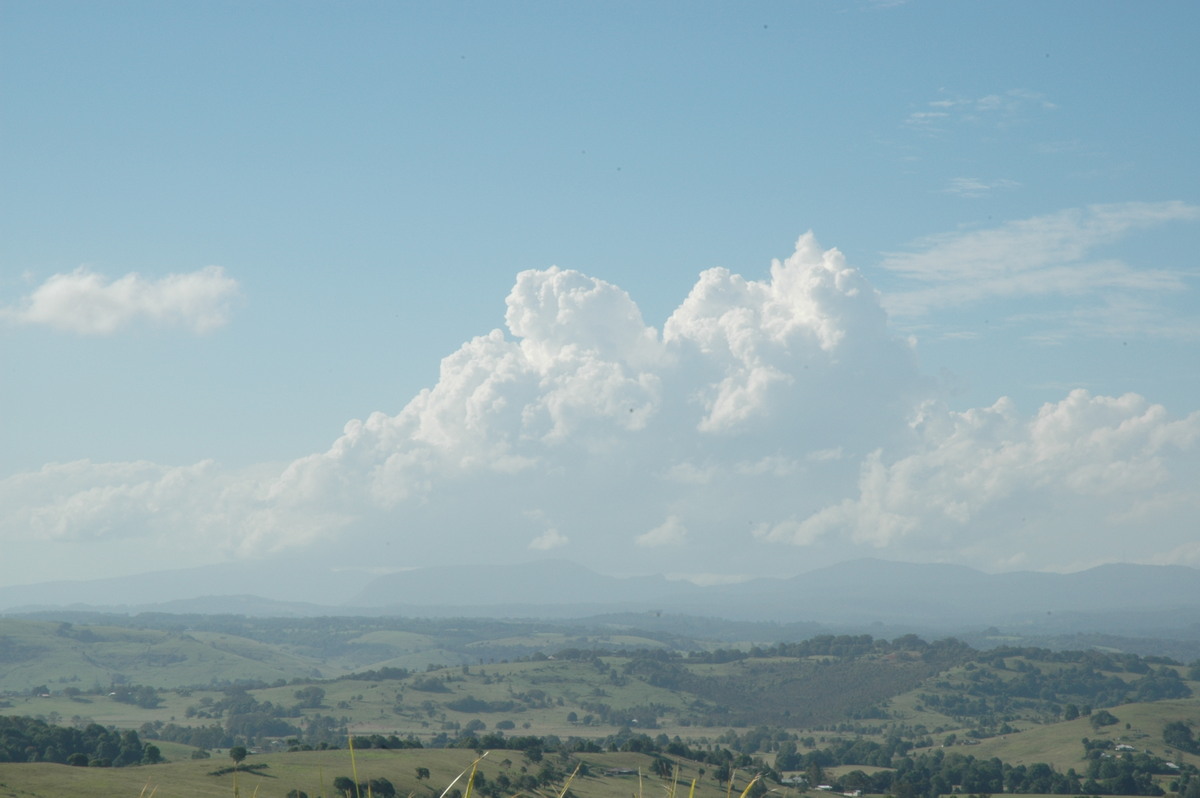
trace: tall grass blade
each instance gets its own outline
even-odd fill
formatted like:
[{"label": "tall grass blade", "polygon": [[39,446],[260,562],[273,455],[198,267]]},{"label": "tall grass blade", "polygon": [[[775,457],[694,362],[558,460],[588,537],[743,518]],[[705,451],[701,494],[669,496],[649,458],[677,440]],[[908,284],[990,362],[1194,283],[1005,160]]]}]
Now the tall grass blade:
[{"label": "tall grass blade", "polygon": [[471,794],[473,786],[474,779],[476,775],[478,762],[478,758],[471,766],[471,772],[467,782],[466,789],[463,798],[471,798]]},{"label": "tall grass blade", "polygon": [[571,784],[582,766],[582,763],[579,763],[564,784],[558,795],[558,798],[565,798]]},{"label": "tall grass blade", "polygon": [[[438,798],[445,798],[457,782],[465,775],[469,772],[471,773],[471,780],[473,781],[474,774],[479,762],[491,752],[486,752],[475,760],[468,768],[464,770],[449,783]],[[470,787],[468,784],[468,791]]]},{"label": "tall grass blade", "polygon": [[355,753],[353,739],[353,735],[348,735],[348,744],[352,768],[352,774],[355,785],[355,791],[357,798],[362,798],[357,771]]},{"label": "tall grass blade", "polygon": [[761,774],[756,774],[750,781],[741,793],[740,798],[747,798],[747,796],[756,783],[762,778]]}]

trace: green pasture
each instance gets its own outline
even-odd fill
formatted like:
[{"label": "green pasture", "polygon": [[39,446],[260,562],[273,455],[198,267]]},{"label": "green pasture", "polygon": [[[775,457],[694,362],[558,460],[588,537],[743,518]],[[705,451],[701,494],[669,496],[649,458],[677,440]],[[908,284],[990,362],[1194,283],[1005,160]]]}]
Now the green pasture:
[{"label": "green pasture", "polygon": [[1108,711],[1119,719],[1119,723],[1097,729],[1092,727],[1087,717],[1029,728],[1019,733],[984,740],[978,745],[960,749],[977,757],[997,757],[1014,765],[1045,761],[1062,770],[1072,767],[1082,771],[1083,755],[1082,738],[1111,740],[1116,744],[1128,744],[1180,765],[1192,764],[1200,766],[1200,756],[1169,749],[1162,741],[1163,728],[1172,721],[1182,721],[1200,725],[1200,700],[1188,699],[1109,707]]},{"label": "green pasture", "polygon": [[[334,798],[333,780],[342,775],[363,782],[373,778],[388,778],[400,794],[421,798],[436,798],[469,767],[479,754],[457,749],[408,749],[397,751],[370,750],[351,752],[344,750],[249,755],[244,765],[268,765],[265,769],[236,773],[236,790],[241,797],[282,798],[292,789],[304,790],[311,798]],[[227,757],[215,756],[211,759],[176,761],[159,765],[128,768],[79,768],[46,764],[0,764],[0,798],[125,798],[203,798],[235,795],[235,774],[209,775],[232,764]],[[542,794],[555,797],[579,761],[587,764],[590,774],[572,779],[569,790],[579,798],[667,797],[673,790],[681,798],[689,794],[692,779],[698,779],[694,798],[725,798],[728,790],[709,775],[701,777],[695,763],[679,763],[678,781],[650,776],[651,758],[633,753],[589,754],[566,760],[548,756],[541,764],[528,761],[520,751],[490,751],[477,765],[484,779],[494,779],[503,772],[511,778],[523,772],[534,772],[550,761],[565,777],[541,789]],[[735,776],[734,796],[746,785],[745,775]],[[428,768],[429,779],[417,779],[417,768]],[[456,784],[465,791],[465,775]]]}]

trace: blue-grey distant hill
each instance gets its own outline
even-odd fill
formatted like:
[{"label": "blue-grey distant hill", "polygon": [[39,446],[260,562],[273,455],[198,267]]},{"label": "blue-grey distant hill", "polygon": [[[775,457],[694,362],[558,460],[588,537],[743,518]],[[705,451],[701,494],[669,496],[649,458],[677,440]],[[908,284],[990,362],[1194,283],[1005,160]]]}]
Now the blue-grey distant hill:
[{"label": "blue-grey distant hill", "polygon": [[906,628],[921,631],[976,629],[991,625],[1058,634],[1082,631],[1147,636],[1200,636],[1200,569],[1181,566],[1107,565],[1071,574],[1021,572],[986,574],[963,566],[902,563],[862,558],[784,579],[762,578],[735,584],[703,587],[659,576],[616,578],[567,561],[541,561],[515,565],[430,567],[373,577],[296,562],[236,563],[118,578],[0,588],[0,612],[58,607],[127,612],[223,613],[265,616],[391,614],[431,617],[465,616],[484,617],[575,618],[604,614],[656,612],[773,623],[815,623],[848,628]]}]

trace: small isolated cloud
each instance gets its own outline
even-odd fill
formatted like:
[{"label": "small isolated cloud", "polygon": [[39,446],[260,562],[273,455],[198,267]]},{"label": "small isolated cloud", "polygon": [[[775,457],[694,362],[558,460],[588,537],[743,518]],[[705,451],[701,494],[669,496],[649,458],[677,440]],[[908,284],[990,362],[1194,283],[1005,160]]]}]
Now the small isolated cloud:
[{"label": "small isolated cloud", "polygon": [[1006,179],[999,179],[987,181],[972,177],[957,177],[950,180],[943,192],[949,194],[966,198],[979,198],[987,196],[995,190],[1011,190],[1019,187],[1021,183]]},{"label": "small isolated cloud", "polygon": [[1182,275],[1168,270],[1132,266],[1116,259],[1089,259],[1092,251],[1104,244],[1111,244],[1133,232],[1176,221],[1200,221],[1200,207],[1179,202],[1163,202],[1089,206],[1013,222],[994,228],[933,236],[917,241],[910,252],[888,253],[879,266],[909,283],[884,300],[889,313],[898,317],[916,317],[941,308],[962,306],[988,299],[1047,296],[1085,296],[1124,291],[1164,292],[1185,288]]},{"label": "small isolated cloud", "polygon": [[635,542],[638,546],[645,547],[676,546],[682,545],[685,541],[687,536],[687,529],[682,520],[677,515],[671,515],[663,523],[635,538]]},{"label": "small isolated cloud", "polygon": [[559,548],[566,545],[569,541],[567,537],[561,534],[558,530],[551,528],[529,542],[529,548],[534,550],[543,551]]},{"label": "small isolated cloud", "polygon": [[107,335],[140,320],[163,326],[180,326],[198,333],[206,333],[228,323],[239,288],[238,283],[219,266],[209,266],[195,272],[169,275],[153,281],[133,272],[114,280],[82,268],[66,274],[54,274],[16,305],[0,310],[0,314],[14,323],[47,326],[57,330],[85,335]]}]

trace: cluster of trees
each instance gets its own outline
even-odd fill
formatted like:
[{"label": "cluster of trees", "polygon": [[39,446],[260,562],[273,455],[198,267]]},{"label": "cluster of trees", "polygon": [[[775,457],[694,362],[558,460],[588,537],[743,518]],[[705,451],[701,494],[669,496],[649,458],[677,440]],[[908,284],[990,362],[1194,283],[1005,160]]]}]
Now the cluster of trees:
[{"label": "cluster of trees", "polygon": [[352,743],[355,749],[382,749],[397,750],[414,748],[419,749],[424,747],[420,741],[412,736],[401,738],[394,734],[385,736],[378,734],[370,735],[355,735],[352,739]]},{"label": "cluster of trees", "polygon": [[34,718],[21,716],[0,716],[0,762],[49,762],[79,766],[104,767],[119,767],[143,764],[154,764],[163,760],[157,746],[143,743],[136,731],[119,731],[92,723],[81,729],[56,726]]},{"label": "cluster of trees", "polygon": [[390,667],[383,667],[378,669],[370,670],[349,674],[340,678],[347,680],[372,681],[378,681],[399,680],[408,678],[411,674],[409,670],[404,668]]},{"label": "cluster of trees", "polygon": [[974,794],[1014,793],[1021,794],[1092,795],[1102,794],[1160,796],[1165,792],[1153,782],[1153,776],[1159,765],[1151,761],[1140,761],[1135,757],[1107,757],[1090,761],[1087,771],[1081,774],[1072,768],[1063,773],[1044,763],[1013,766],[996,758],[980,759],[959,753],[937,750],[914,757],[901,757],[891,762],[894,769],[867,774],[860,770],[851,771],[833,782],[835,789],[848,791],[859,789],[865,792],[886,793],[902,798],[933,797],[955,791]]},{"label": "cluster of trees", "polygon": [[1059,664],[1071,663],[1083,665],[1093,670],[1142,674],[1149,673],[1154,666],[1181,664],[1167,657],[1153,656],[1141,656],[1135,653],[1107,652],[1094,649],[1070,650],[1053,650],[1040,647],[1024,646],[1001,646],[979,653],[977,658],[980,662],[1002,670],[1010,667],[1007,661],[1015,657],[1019,660],[1011,665],[1011,669],[1020,671],[1028,667],[1028,662],[1039,662]]},{"label": "cluster of trees", "polygon": [[667,706],[655,702],[625,707],[614,707],[604,702],[584,700],[579,702],[580,707],[586,711],[591,719],[585,726],[597,721],[602,724],[616,726],[637,726],[644,729],[658,729],[658,718],[671,710]]},{"label": "cluster of trees", "polygon": [[467,713],[487,713],[510,712],[517,710],[518,704],[511,700],[487,701],[477,698],[472,695],[468,695],[462,698],[447,702],[446,707],[452,710]]},{"label": "cluster of trees", "polygon": [[1192,729],[1187,723],[1180,721],[1174,721],[1165,725],[1163,732],[1163,739],[1166,744],[1182,751],[1195,754],[1200,754],[1200,743],[1195,739]]},{"label": "cluster of trees", "polygon": [[225,731],[233,737],[252,743],[260,738],[301,736],[302,730],[288,720],[303,717],[303,710],[320,707],[325,695],[323,688],[312,686],[299,689],[293,693],[298,702],[289,706],[268,701],[261,702],[249,693],[247,685],[239,684],[225,688],[222,698],[214,701],[206,697],[201,699],[199,706],[189,706],[185,714],[190,718],[225,718]]},{"label": "cluster of trees", "polygon": [[[633,751],[661,758],[668,754],[704,764],[710,777],[726,783],[735,771],[760,774],[779,781],[781,771],[804,771],[810,781],[823,781],[826,768],[845,765],[888,769],[869,774],[856,769],[830,782],[837,790],[887,793],[902,798],[948,794],[956,788],[962,793],[993,794],[1004,792],[1073,795],[1090,794],[1162,796],[1163,792],[1152,777],[1173,772],[1164,760],[1144,753],[1113,755],[1111,741],[1084,741],[1086,769],[1060,772],[1047,763],[1011,766],[997,758],[979,759],[966,754],[938,749],[914,755],[913,741],[895,735],[882,742],[860,739],[835,740],[826,747],[800,753],[793,734],[763,727],[740,736],[730,732],[718,739],[720,746],[694,747],[661,734],[655,737],[625,729],[600,741],[569,738],[526,736],[505,740],[502,735],[489,735],[486,740],[468,734],[450,743],[455,747],[523,749],[531,762],[543,762],[543,754],[556,753],[562,758],[591,751]],[[527,784],[518,784],[509,777],[493,779],[496,798],[515,788],[530,791],[562,777],[561,770],[543,767],[537,774],[526,777]],[[760,759],[727,748],[773,748],[777,751],[774,769],[765,765]],[[480,791],[493,797],[490,787]],[[664,772],[671,770],[664,758]]]},{"label": "cluster of trees", "polygon": [[[1000,719],[1022,710],[1031,710],[1068,719],[1090,714],[1090,707],[1105,707],[1132,702],[1144,702],[1191,697],[1192,691],[1180,676],[1178,668],[1157,658],[1142,658],[1135,655],[1108,655],[1091,652],[1050,652],[1043,649],[1005,649],[1007,656],[992,652],[978,659],[987,668],[968,663],[959,679],[941,678],[932,685],[943,692],[922,692],[919,697],[925,706],[960,720],[977,719]],[[1117,673],[1140,674],[1137,679],[1122,679]],[[997,674],[1001,670],[1016,671],[1016,676]],[[1038,667],[1037,662],[1049,664],[1045,669]]]},{"label": "cluster of trees", "polygon": [[116,701],[135,705],[145,709],[156,709],[162,704],[157,691],[154,687],[140,685],[115,685],[110,692],[110,696]]},{"label": "cluster of trees", "polygon": [[378,798],[394,798],[398,793],[391,781],[383,777],[356,783],[353,779],[347,776],[340,776],[333,779],[332,786],[345,798],[359,798],[359,796],[378,796]]},{"label": "cluster of trees", "polygon": [[174,723],[165,723],[159,722],[143,724],[141,728],[142,735],[163,741],[179,743],[202,749],[225,748],[232,746],[238,741],[225,730],[223,726],[216,724],[204,726],[184,726]]}]

